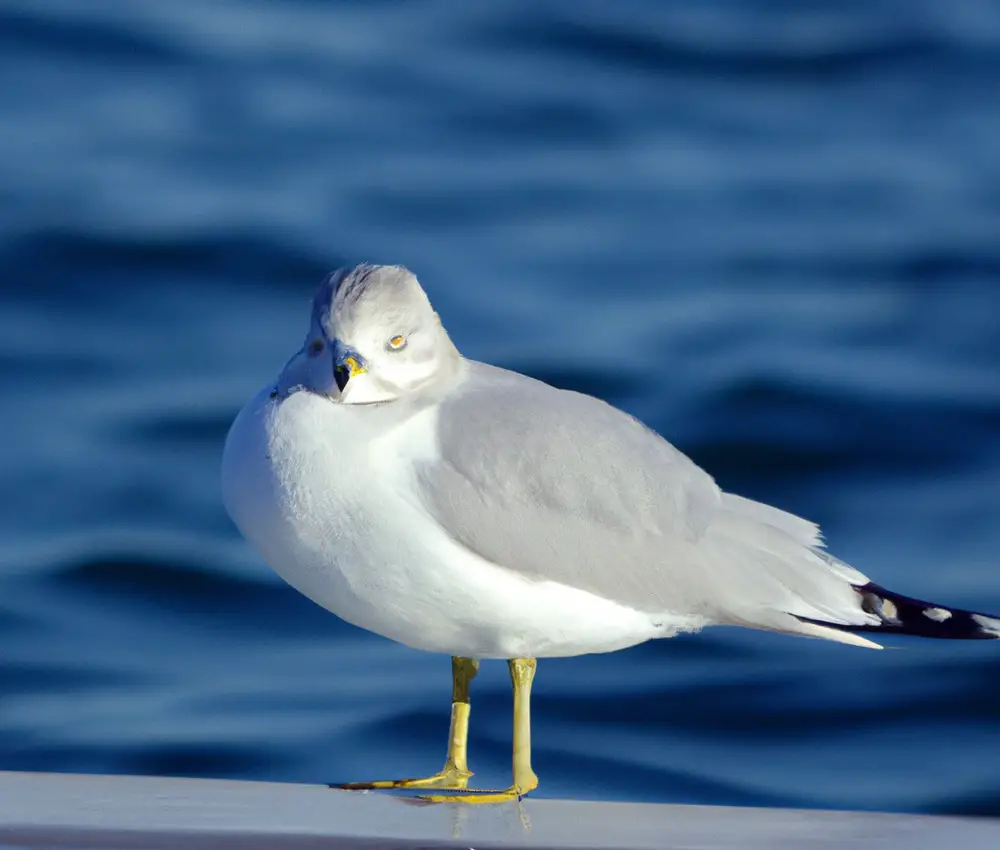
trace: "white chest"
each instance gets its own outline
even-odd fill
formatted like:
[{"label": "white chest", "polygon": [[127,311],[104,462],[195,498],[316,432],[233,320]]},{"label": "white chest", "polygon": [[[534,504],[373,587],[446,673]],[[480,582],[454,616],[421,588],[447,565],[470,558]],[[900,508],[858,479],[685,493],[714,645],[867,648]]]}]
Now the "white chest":
[{"label": "white chest", "polygon": [[648,617],[562,585],[528,580],[482,559],[455,543],[423,510],[413,484],[414,461],[434,456],[434,412],[426,411],[390,428],[371,410],[354,410],[302,391],[280,401],[269,399],[269,388],[252,400],[237,418],[227,440],[223,464],[224,501],[235,523],[270,566],[297,590],[350,623],[419,649],[473,657],[568,655],[618,648],[650,638],[655,630]]},{"label": "white chest", "polygon": [[409,438],[415,429],[397,428],[383,437],[370,433],[380,426],[378,418],[301,391],[279,402],[263,391],[240,413],[227,439],[223,465],[223,487],[226,506],[240,530],[275,571],[300,592],[347,621],[399,641],[432,649],[439,648],[426,640],[415,642],[413,636],[427,632],[426,622],[440,622],[439,630],[449,630],[440,613],[454,589],[447,563],[436,564],[425,533],[417,533],[418,509],[400,495],[407,468],[395,462],[395,440]]}]

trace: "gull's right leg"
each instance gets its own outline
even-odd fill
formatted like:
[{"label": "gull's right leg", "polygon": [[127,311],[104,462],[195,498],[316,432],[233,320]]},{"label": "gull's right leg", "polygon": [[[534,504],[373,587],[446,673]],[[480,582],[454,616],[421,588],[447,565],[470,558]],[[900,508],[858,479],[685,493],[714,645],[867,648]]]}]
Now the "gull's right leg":
[{"label": "gull's right leg", "polygon": [[468,779],[473,775],[467,768],[467,743],[470,707],[470,683],[478,672],[479,662],[471,658],[452,657],[453,690],[451,718],[448,747],[445,764],[441,771],[427,778],[390,780],[339,784],[330,787],[348,790],[363,790],[405,788],[431,788],[455,790],[467,789]]}]

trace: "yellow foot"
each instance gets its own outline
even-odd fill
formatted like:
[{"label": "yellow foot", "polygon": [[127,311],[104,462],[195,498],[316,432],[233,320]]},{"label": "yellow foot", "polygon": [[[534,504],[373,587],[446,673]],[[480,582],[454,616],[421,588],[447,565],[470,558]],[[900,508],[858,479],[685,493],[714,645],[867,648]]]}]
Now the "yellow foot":
[{"label": "yellow foot", "polygon": [[446,768],[437,774],[424,778],[418,778],[335,784],[329,787],[344,790],[365,790],[388,789],[424,788],[438,788],[448,790],[465,790],[469,779],[473,774],[468,771],[462,771],[455,768]]},{"label": "yellow foot", "polygon": [[501,803],[519,799],[538,787],[538,778],[532,773],[520,782],[504,790],[482,789],[463,789],[464,793],[453,795],[426,795],[419,798],[428,802],[437,803],[455,803],[478,804]]},{"label": "yellow foot", "polygon": [[422,800],[432,803],[488,804],[509,802],[518,800],[529,792],[514,785],[509,788],[501,791],[473,789],[465,789],[465,793],[450,795],[432,795],[420,796]]}]

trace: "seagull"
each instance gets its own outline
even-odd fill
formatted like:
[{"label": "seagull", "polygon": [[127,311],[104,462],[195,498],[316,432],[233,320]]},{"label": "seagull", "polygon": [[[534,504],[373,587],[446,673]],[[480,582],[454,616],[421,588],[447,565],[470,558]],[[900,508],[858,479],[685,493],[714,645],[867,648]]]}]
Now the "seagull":
[{"label": "seagull", "polygon": [[[530,694],[538,659],[609,652],[713,625],[733,625],[874,648],[881,646],[863,635],[908,634],[936,638],[1000,638],[1000,618],[916,600],[888,591],[826,551],[816,524],[786,512],[721,490],[707,472],[637,419],[592,396],[558,389],[518,373],[464,358],[453,344],[416,277],[402,266],[364,264],[332,272],[318,288],[305,341],[279,374],[241,410],[228,433],[222,463],[223,500],[234,523],[266,562],[293,587],[343,620],[413,648],[452,656],[451,726],[444,767],[426,778],[373,781],[335,786],[350,789],[414,788],[453,792],[426,796],[436,802],[492,803],[519,798],[539,785],[531,765]],[[483,659],[506,659],[513,687],[513,782],[505,790],[471,789],[467,753],[471,684]]]}]

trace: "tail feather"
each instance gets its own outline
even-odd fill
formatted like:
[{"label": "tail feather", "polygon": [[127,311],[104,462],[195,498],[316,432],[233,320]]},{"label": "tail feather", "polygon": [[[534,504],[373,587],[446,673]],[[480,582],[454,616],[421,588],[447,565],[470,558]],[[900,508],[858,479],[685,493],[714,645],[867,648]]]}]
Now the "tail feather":
[{"label": "tail feather", "polygon": [[852,633],[855,629],[848,631],[850,627],[821,624],[798,617],[799,621],[796,625],[794,630],[790,630],[786,633],[801,636],[822,639],[872,649],[883,649],[882,645]]},{"label": "tail feather", "polygon": [[897,594],[870,582],[854,589],[862,598],[862,608],[865,612],[878,617],[881,623],[869,625],[845,625],[798,617],[802,622],[852,633],[864,632],[887,634],[902,634],[941,639],[1000,639],[1000,617],[947,607]]}]

